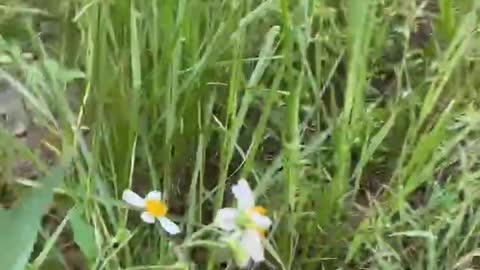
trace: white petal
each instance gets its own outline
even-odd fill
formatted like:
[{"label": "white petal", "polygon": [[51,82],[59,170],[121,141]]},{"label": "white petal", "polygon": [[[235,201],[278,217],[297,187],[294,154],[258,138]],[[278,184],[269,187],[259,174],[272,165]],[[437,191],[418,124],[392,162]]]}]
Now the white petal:
[{"label": "white petal", "polygon": [[240,243],[245,250],[247,254],[251,257],[254,262],[259,262],[264,261],[265,257],[264,256],[264,250],[259,233],[255,230],[249,230],[245,231],[240,241]]},{"label": "white petal", "polygon": [[141,217],[142,220],[147,223],[152,224],[155,222],[155,218],[146,212],[142,212]]},{"label": "white petal", "polygon": [[215,222],[217,226],[226,231],[233,231],[233,230],[237,229],[236,220],[238,216],[239,212],[237,209],[233,208],[224,208],[219,210],[218,210],[217,214],[215,218]]},{"label": "white petal", "polygon": [[251,208],[255,206],[255,201],[253,193],[247,181],[243,179],[240,179],[237,185],[233,185],[232,187],[232,191],[234,195],[238,202],[238,208],[241,209],[247,209]]},{"label": "white petal", "polygon": [[168,232],[169,234],[174,235],[180,233],[181,231],[177,224],[176,224],[168,218],[163,217],[158,219],[160,222],[160,223],[164,230]]},{"label": "white petal", "polygon": [[252,213],[251,216],[254,222],[258,227],[263,229],[267,229],[272,225],[272,221],[269,217],[261,215],[257,213]]},{"label": "white petal", "polygon": [[122,199],[126,202],[132,206],[140,208],[144,208],[145,204],[145,203],[144,199],[134,192],[130,190],[127,189],[126,191],[125,189],[122,195]]},{"label": "white petal", "polygon": [[146,199],[153,200],[155,200],[160,201],[161,199],[161,192],[159,191],[154,190],[154,191],[149,192],[146,197]]}]

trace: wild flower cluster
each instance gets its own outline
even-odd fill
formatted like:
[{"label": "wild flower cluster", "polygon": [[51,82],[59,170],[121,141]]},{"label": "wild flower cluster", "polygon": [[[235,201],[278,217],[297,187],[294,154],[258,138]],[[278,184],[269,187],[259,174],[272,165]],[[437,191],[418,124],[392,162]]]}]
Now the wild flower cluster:
[{"label": "wild flower cluster", "polygon": [[[209,225],[221,229],[223,237],[219,238],[223,242],[230,248],[237,264],[241,267],[247,266],[251,259],[256,263],[265,260],[264,251],[265,234],[272,224],[272,220],[266,215],[266,209],[255,204],[255,196],[246,180],[240,179],[237,184],[232,186],[232,192],[237,201],[237,207],[219,209],[213,223]],[[179,234],[181,231],[180,227],[168,218],[168,207],[162,199],[162,195],[160,191],[151,191],[143,198],[131,190],[125,190],[122,197],[125,202],[134,208],[142,211],[140,217],[145,223],[153,224],[157,221],[166,232],[172,235]]]}]

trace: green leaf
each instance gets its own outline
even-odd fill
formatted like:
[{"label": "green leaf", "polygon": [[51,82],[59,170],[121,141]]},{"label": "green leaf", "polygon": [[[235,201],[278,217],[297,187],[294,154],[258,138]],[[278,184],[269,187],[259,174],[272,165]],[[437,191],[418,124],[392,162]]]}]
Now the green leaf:
[{"label": "green leaf", "polygon": [[76,242],[80,249],[87,259],[91,259],[95,258],[97,254],[97,250],[95,238],[95,233],[93,227],[85,221],[83,217],[83,212],[78,207],[73,210],[72,215],[70,219],[70,223],[72,227],[75,244]]},{"label": "green leaf", "polygon": [[67,69],[63,67],[60,66],[56,61],[49,59],[47,59],[44,64],[46,68],[50,75],[55,75],[54,77],[63,83],[67,83],[72,81],[76,79],[81,79],[85,77],[85,74],[81,71],[77,69]]},{"label": "green leaf", "polygon": [[4,210],[0,211],[0,229],[2,236],[0,243],[0,263],[2,269],[17,270],[23,270],[26,266],[36,240],[38,231],[39,231],[42,217],[47,210],[53,199],[53,188],[57,186],[62,181],[64,174],[63,169],[56,169],[48,176],[38,181],[43,185],[31,190],[30,194],[26,194],[24,199],[12,210]]}]

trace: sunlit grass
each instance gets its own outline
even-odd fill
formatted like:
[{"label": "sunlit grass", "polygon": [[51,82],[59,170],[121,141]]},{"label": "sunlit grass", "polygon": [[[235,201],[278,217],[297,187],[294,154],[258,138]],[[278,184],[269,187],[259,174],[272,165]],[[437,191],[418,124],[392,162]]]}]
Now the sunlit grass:
[{"label": "sunlit grass", "polygon": [[[230,186],[245,177],[274,222],[266,237],[266,262],[260,266],[275,269],[474,269],[478,253],[479,195],[478,139],[480,119],[478,81],[478,5],[473,1],[333,0],[306,1],[202,1],[198,0],[136,1],[22,1],[0,3],[0,55],[2,67],[27,87],[19,89],[36,124],[49,129],[48,144],[58,154],[53,168],[19,143],[19,156],[31,160],[45,174],[66,175],[55,191],[52,208],[56,209],[55,222],[44,222],[29,260],[31,269],[67,269],[77,264],[80,269],[217,269],[235,264],[218,235],[218,230],[210,226],[217,210],[234,204]],[[124,189],[131,189],[143,196],[151,190],[162,190],[168,203],[169,217],[181,226],[183,233],[175,237],[164,233],[159,226],[144,225],[138,215],[131,215],[120,198]],[[0,198],[14,192],[18,202],[49,198],[36,191],[43,180],[0,180]],[[18,215],[20,221],[40,225],[38,210],[15,210],[15,206],[0,213],[0,229],[36,230],[34,225],[15,228],[8,215]],[[29,258],[29,238],[7,253],[7,245],[0,241],[0,263]],[[3,131],[1,147],[13,147],[13,138]]]}]

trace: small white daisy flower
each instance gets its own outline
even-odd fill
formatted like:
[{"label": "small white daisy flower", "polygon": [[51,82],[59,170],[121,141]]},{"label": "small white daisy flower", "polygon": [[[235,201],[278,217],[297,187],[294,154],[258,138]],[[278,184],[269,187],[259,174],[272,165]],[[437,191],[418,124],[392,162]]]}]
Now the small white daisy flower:
[{"label": "small white daisy flower", "polygon": [[168,212],[168,208],[166,204],[161,200],[161,191],[153,191],[149,192],[145,198],[143,198],[134,192],[128,189],[123,192],[122,199],[127,203],[132,206],[143,210],[141,215],[141,219],[145,222],[151,224],[155,223],[155,219],[159,221],[163,229],[170,234],[173,235],[180,233],[180,228],[172,221],[166,217]]},{"label": "small white daisy flower", "polygon": [[239,236],[236,239],[243,250],[248,256],[246,256],[246,260],[240,263],[240,265],[246,265],[250,258],[255,262],[260,262],[264,260],[264,248],[262,243],[266,230],[268,230],[272,223],[271,219],[266,216],[266,209],[260,206],[255,206],[255,198],[253,193],[246,180],[242,179],[232,187],[232,191],[237,201],[237,208],[223,208],[218,211],[215,220],[216,225],[225,231],[232,232],[232,237],[239,234],[233,232],[240,232]]}]

